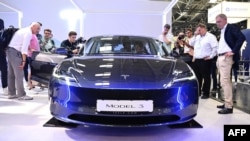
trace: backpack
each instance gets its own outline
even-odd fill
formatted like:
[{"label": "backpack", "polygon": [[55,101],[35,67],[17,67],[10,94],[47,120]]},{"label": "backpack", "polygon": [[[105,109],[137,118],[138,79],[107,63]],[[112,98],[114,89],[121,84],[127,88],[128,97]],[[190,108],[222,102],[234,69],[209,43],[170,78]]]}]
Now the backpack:
[{"label": "backpack", "polygon": [[53,39],[51,39],[51,43],[54,47],[55,45],[55,43]]},{"label": "backpack", "polygon": [[1,50],[5,50],[8,46],[13,36],[18,29],[19,28],[6,28],[8,29],[4,29],[0,30],[0,48]]}]

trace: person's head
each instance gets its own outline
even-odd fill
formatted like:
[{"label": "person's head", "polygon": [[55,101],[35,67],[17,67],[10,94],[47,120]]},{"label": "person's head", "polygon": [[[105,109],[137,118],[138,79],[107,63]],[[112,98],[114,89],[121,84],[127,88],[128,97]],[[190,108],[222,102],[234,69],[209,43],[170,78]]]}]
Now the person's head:
[{"label": "person's head", "polygon": [[193,35],[192,29],[191,28],[187,28],[185,33],[188,38],[191,38]]},{"label": "person's head", "polygon": [[164,34],[167,34],[170,29],[170,25],[169,24],[165,24],[164,27]]},{"label": "person's head", "polygon": [[[40,26],[41,27],[42,27],[42,23],[38,21],[37,22]],[[37,34],[39,34],[40,30],[39,31]]]},{"label": "person's head", "polygon": [[44,29],[44,38],[47,39],[51,38],[52,31],[49,29]]},{"label": "person's head", "polygon": [[38,34],[40,30],[41,26],[38,22],[33,22],[33,24],[32,22],[30,26],[32,33],[33,34]]},{"label": "person's head", "polygon": [[124,37],[122,40],[122,42],[124,50],[130,52],[131,50],[131,45],[130,41],[128,37]]},{"label": "person's head", "polygon": [[216,24],[219,29],[223,29],[226,24],[227,24],[227,16],[224,14],[220,14],[216,16]]},{"label": "person's head", "polygon": [[135,49],[136,53],[140,53],[144,52],[144,50],[143,43],[139,41],[138,41],[136,42],[135,43]]},{"label": "person's head", "polygon": [[198,33],[199,34],[202,36],[204,36],[206,34],[207,30],[207,28],[205,24],[199,23],[197,27],[197,30],[196,30]]},{"label": "person's head", "polygon": [[70,31],[68,34],[68,40],[71,42],[75,42],[76,41],[77,33],[74,31]]},{"label": "person's head", "polygon": [[36,22],[41,26],[42,26],[42,23],[40,22]]}]

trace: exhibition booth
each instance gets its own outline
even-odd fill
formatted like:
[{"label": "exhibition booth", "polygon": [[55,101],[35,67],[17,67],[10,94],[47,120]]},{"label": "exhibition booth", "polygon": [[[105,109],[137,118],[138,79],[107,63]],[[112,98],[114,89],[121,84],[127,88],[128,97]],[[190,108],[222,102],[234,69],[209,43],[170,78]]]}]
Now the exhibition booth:
[{"label": "exhibition booth", "polygon": [[226,14],[228,18],[228,22],[231,23],[237,23],[242,21],[247,20],[247,27],[245,28],[250,28],[250,14],[249,16],[250,10],[250,3],[244,2],[233,2],[221,1],[223,2],[219,3],[215,6],[209,9],[208,10],[208,23],[215,23],[215,19],[216,15],[221,14],[221,13]]}]

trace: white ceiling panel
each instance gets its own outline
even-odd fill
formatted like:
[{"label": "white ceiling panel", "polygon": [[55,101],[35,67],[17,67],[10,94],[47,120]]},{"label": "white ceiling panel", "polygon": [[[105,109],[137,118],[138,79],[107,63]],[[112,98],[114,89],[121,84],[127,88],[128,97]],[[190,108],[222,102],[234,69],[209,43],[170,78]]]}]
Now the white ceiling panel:
[{"label": "white ceiling panel", "polygon": [[6,6],[0,2],[0,12],[16,12]]},{"label": "white ceiling panel", "polygon": [[75,4],[85,12],[88,13],[162,13],[167,6],[170,2],[165,0],[161,1],[141,0],[72,0]]}]

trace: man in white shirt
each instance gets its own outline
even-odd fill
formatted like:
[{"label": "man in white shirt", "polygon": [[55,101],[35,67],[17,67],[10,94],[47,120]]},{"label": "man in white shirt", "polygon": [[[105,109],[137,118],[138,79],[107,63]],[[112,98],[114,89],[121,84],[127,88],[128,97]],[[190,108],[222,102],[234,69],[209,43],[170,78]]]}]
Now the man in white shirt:
[{"label": "man in white shirt", "polygon": [[229,114],[233,113],[233,99],[232,88],[231,71],[232,67],[238,67],[238,62],[240,58],[240,50],[242,45],[245,40],[245,37],[241,31],[239,26],[236,24],[231,24],[227,23],[227,18],[225,14],[220,14],[216,16],[216,24],[219,29],[221,29],[221,34],[219,42],[219,47],[217,51],[218,52],[217,65],[219,71],[221,84],[224,94],[224,103],[223,105],[219,105],[216,107],[222,109],[218,111],[218,114]]},{"label": "man in white shirt", "polygon": [[198,69],[197,72],[197,78],[199,83],[200,91],[201,93],[201,88],[203,92],[202,99],[206,99],[209,98],[211,83],[211,75],[210,77],[211,71],[212,60],[216,55],[218,46],[218,42],[215,35],[212,34],[208,32],[207,31],[206,25],[202,24],[198,24],[196,31],[199,35],[196,36],[193,43],[194,43],[194,57],[195,61],[194,62],[196,65]]},{"label": "man in white shirt", "polygon": [[27,55],[30,42],[32,38],[32,34],[37,34],[40,30],[40,24],[36,22],[35,22],[30,25],[30,26],[23,28],[19,29],[14,35],[11,41],[7,50],[8,66],[8,91],[9,97],[7,98],[12,99],[17,98],[20,100],[32,100],[33,98],[26,95],[26,93],[24,89],[23,80],[24,76],[23,69]]},{"label": "man in white shirt", "polygon": [[[192,40],[194,40],[193,32],[191,28],[187,28],[185,34],[186,32],[186,42],[188,45],[192,44],[192,42],[191,44]],[[188,47],[190,46],[185,45],[184,49],[184,53],[186,53],[193,57],[193,48]]]},{"label": "man in white shirt", "polygon": [[174,39],[172,33],[168,32],[170,31],[170,25],[169,24],[165,24],[164,27],[164,29],[161,35],[159,35],[158,39],[160,40],[158,41],[164,42],[167,50],[169,54],[171,51],[172,43],[174,43]]}]

